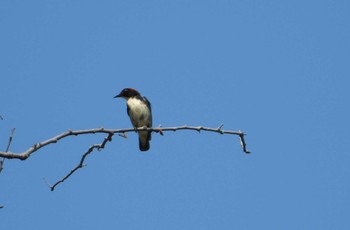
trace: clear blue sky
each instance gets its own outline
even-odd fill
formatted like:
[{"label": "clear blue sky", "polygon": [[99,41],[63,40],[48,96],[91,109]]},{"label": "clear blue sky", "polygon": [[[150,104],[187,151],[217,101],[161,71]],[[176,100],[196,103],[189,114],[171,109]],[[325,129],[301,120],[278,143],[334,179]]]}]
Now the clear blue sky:
[{"label": "clear blue sky", "polygon": [[223,136],[213,133],[184,131],[153,136],[150,152],[142,153],[138,150],[137,136],[131,132],[128,139],[115,137],[102,152],[94,152],[86,161],[86,166],[51,193],[43,179],[53,183],[70,171],[79,161],[82,153],[91,145],[102,141],[103,135],[73,137],[38,151],[25,161],[7,160],[0,176],[0,204],[5,206],[0,212],[1,228],[6,230],[29,229],[283,229],[350,229],[350,149],[349,145],[350,51],[350,2],[345,0],[295,1],[140,1],[24,1],[2,0],[0,4],[0,113],[4,119],[0,123],[0,147],[4,151],[12,127],[16,128],[11,151],[20,153],[34,144],[70,129],[107,128],[124,128],[131,127],[126,111],[125,101],[112,98],[124,87],[134,87],[149,99],[153,106],[154,125],[175,126],[187,124],[216,127],[223,123],[225,129],[245,131],[251,155],[243,154],[236,136]]}]

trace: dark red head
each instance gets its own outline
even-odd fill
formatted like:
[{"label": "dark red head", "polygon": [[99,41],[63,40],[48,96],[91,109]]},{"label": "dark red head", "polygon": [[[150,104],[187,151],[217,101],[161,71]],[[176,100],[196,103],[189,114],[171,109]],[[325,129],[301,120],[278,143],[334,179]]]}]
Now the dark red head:
[{"label": "dark red head", "polygon": [[136,90],[132,88],[126,88],[122,90],[119,94],[114,97],[114,98],[121,97],[125,99],[132,98],[130,97],[140,96],[140,93]]}]

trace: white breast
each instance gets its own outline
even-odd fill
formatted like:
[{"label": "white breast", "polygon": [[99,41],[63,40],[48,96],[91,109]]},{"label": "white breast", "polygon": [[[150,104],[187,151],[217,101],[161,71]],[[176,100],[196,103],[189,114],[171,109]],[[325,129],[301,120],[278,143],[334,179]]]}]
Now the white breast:
[{"label": "white breast", "polygon": [[151,114],[150,115],[150,111],[146,104],[141,101],[141,100],[134,98],[130,98],[127,102],[129,109],[129,114],[132,124],[136,127],[150,126],[149,122]]}]

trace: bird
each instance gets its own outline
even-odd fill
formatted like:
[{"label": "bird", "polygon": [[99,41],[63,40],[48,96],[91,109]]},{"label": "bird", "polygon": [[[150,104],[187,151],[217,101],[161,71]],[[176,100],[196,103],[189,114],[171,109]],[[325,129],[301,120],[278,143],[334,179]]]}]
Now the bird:
[{"label": "bird", "polygon": [[[146,97],[141,96],[141,95],[136,89],[130,88],[125,88],[118,94],[113,98],[124,98],[127,102],[127,113],[130,119],[132,124],[135,129],[143,127],[152,128],[152,117],[151,104]],[[151,131],[138,131],[139,141],[139,147],[140,151],[147,151],[150,149]]]}]

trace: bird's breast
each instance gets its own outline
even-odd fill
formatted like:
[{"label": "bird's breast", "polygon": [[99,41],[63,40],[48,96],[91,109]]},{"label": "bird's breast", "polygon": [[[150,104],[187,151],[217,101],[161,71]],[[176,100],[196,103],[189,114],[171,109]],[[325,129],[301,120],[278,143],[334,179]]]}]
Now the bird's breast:
[{"label": "bird's breast", "polygon": [[149,124],[150,116],[151,116],[149,108],[147,106],[142,100],[134,98],[130,98],[127,102],[127,103],[129,110],[129,115],[132,122],[135,127],[149,126]]}]

